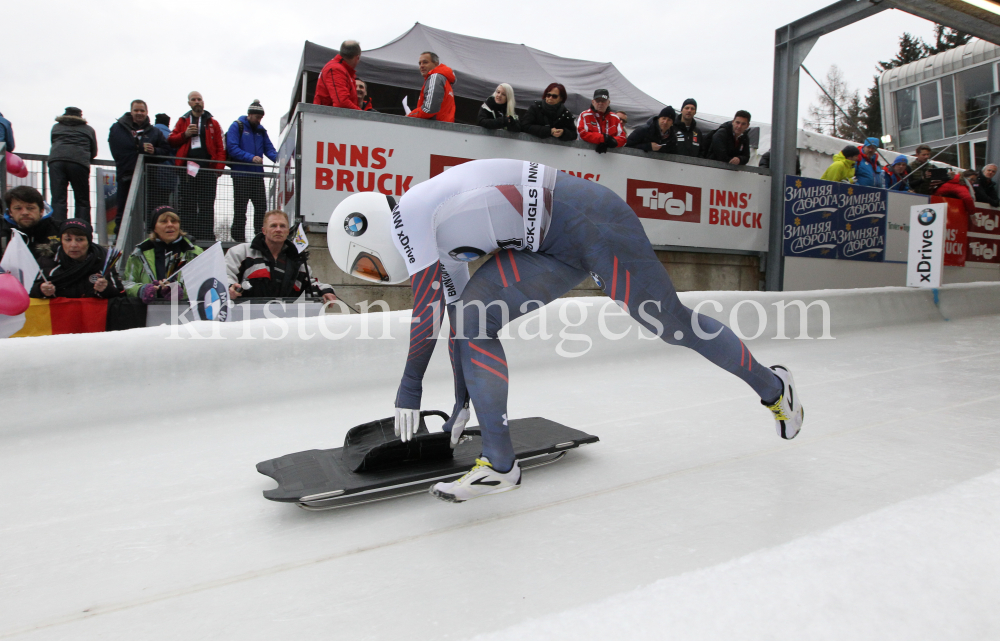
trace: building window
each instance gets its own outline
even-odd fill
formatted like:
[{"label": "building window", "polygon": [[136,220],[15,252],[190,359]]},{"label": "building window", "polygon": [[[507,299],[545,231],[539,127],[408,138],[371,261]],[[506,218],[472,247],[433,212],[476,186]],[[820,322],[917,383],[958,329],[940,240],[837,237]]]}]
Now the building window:
[{"label": "building window", "polygon": [[921,116],[920,135],[922,142],[936,141],[945,137],[941,115],[938,81],[935,81],[918,86]]},{"label": "building window", "polygon": [[920,119],[915,86],[895,91],[897,120],[899,132],[899,146],[904,147],[916,145],[920,143],[919,125]]},{"label": "building window", "polygon": [[[982,124],[988,117],[989,96],[994,90],[993,70],[990,65],[981,65],[954,74],[958,129],[958,134],[962,135]],[[976,131],[985,131],[985,127],[981,127]]]},{"label": "building window", "polygon": [[957,135],[954,85],[954,77],[950,75],[945,77],[941,78],[942,102],[942,107],[944,126],[944,133],[945,137],[953,137]]}]

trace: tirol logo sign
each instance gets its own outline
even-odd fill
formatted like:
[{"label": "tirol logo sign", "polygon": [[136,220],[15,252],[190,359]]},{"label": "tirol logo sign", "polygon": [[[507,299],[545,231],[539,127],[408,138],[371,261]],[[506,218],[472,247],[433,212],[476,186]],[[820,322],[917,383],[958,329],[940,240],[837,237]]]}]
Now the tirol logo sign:
[{"label": "tirol logo sign", "polygon": [[697,223],[701,223],[702,188],[689,186],[628,179],[626,202],[640,218]]},{"label": "tirol logo sign", "polygon": [[941,203],[912,206],[911,213],[907,266],[907,286],[913,287],[938,288],[940,284],[946,238],[945,233],[945,224],[947,217],[947,205]]},{"label": "tirol logo sign", "polygon": [[783,231],[783,252],[786,256],[873,261],[880,262],[884,260],[888,205],[886,190],[787,175],[785,187],[785,213]]}]

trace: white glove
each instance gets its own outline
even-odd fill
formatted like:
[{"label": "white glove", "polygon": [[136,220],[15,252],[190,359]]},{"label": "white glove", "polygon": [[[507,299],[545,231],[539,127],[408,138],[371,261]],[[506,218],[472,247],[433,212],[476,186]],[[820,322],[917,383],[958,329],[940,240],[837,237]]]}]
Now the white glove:
[{"label": "white glove", "polygon": [[450,446],[453,450],[456,447],[467,424],[470,418],[470,411],[468,407],[463,407],[458,413],[454,420],[451,432]]},{"label": "white glove", "polygon": [[415,436],[420,424],[420,409],[395,408],[395,423],[394,428],[396,437],[400,437],[401,441],[406,442],[410,440]]}]

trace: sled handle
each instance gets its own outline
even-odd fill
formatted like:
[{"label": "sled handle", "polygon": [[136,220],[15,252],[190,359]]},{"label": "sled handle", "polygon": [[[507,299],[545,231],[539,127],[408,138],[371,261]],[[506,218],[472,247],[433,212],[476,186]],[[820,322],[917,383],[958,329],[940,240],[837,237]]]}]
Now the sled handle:
[{"label": "sled handle", "polygon": [[438,410],[427,410],[425,411],[421,411],[420,414],[421,419],[422,419],[428,416],[437,416],[441,418],[446,422],[451,418],[448,414],[442,411]]}]

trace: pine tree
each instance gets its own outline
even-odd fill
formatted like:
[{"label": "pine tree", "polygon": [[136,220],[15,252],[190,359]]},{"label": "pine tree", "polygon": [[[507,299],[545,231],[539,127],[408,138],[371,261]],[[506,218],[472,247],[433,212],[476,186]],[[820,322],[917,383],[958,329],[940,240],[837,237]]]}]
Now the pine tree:
[{"label": "pine tree", "polygon": [[860,122],[862,116],[863,106],[858,91],[855,90],[851,95],[849,100],[845,106],[842,102],[841,106],[846,113],[846,118],[841,114],[841,120],[838,124],[834,134],[835,137],[856,142],[863,142],[867,134]]},{"label": "pine tree", "polygon": [[934,29],[935,39],[933,45],[921,40],[921,46],[924,52],[924,57],[937,54],[967,44],[971,39],[972,35],[941,25],[935,25]]}]

